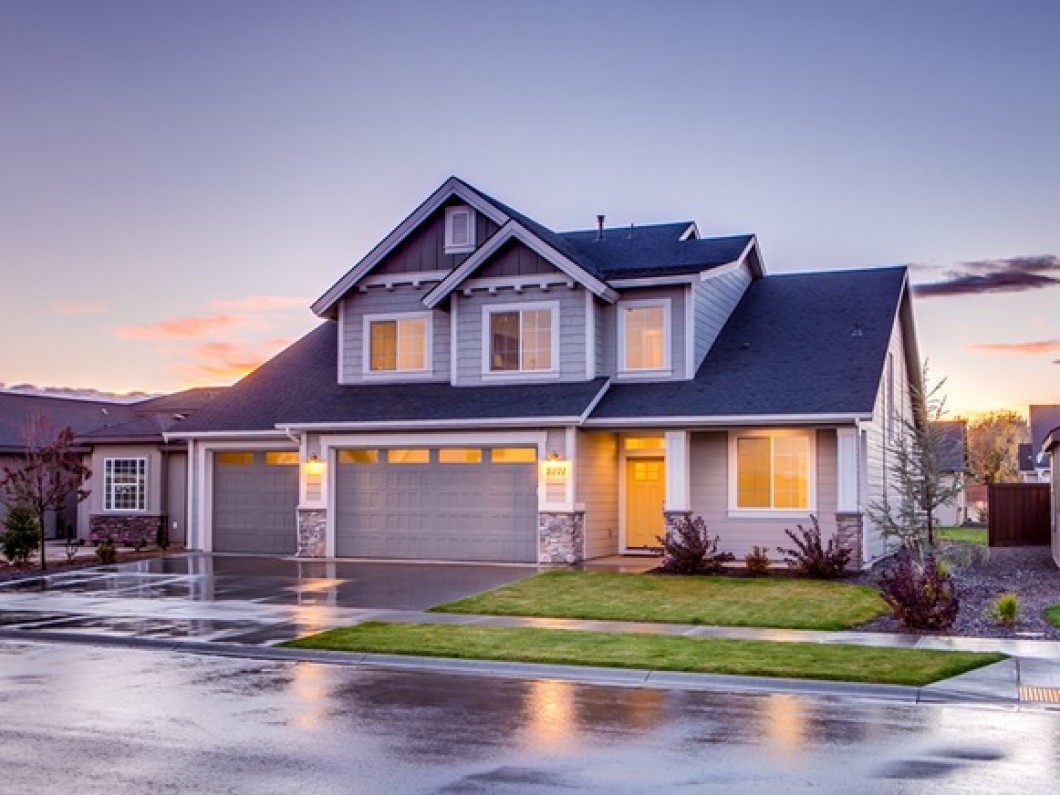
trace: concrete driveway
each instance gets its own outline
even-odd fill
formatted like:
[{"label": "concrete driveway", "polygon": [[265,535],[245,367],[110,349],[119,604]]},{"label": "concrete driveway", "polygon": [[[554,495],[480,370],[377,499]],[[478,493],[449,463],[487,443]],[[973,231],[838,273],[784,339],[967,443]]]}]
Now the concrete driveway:
[{"label": "concrete driveway", "polygon": [[0,628],[35,633],[117,636],[242,643],[270,643],[383,615],[390,611],[417,611],[484,591],[536,574],[538,567],[471,564],[399,563],[347,561],[311,561],[277,558],[190,553],[186,555],[49,575],[45,577],[0,585]]}]

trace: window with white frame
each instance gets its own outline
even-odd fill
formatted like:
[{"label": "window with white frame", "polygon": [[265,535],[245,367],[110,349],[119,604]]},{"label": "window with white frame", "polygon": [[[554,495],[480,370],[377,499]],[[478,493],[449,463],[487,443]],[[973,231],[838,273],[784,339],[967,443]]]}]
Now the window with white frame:
[{"label": "window with white frame", "polygon": [[800,511],[814,509],[814,432],[796,431],[749,431],[733,433],[731,437],[730,464],[732,480],[732,507],[737,510],[762,511]]},{"label": "window with white frame", "polygon": [[415,314],[404,316],[365,316],[365,322],[367,346],[366,355],[366,370],[370,373],[423,372],[429,369],[430,315]]},{"label": "window with white frame", "polygon": [[555,370],[556,326],[558,307],[553,301],[546,304],[510,305],[484,308],[484,317],[486,360],[486,372],[493,373],[549,372]]},{"label": "window with white frame", "polygon": [[669,299],[661,300],[621,302],[618,307],[621,370],[629,372],[666,370],[670,368],[669,356],[669,327],[670,303]]},{"label": "window with white frame", "polygon": [[445,253],[450,254],[472,252],[476,244],[475,212],[471,207],[465,206],[446,207],[445,214]]},{"label": "window with white frame", "polygon": [[104,460],[104,511],[146,511],[146,458],[109,458]]}]

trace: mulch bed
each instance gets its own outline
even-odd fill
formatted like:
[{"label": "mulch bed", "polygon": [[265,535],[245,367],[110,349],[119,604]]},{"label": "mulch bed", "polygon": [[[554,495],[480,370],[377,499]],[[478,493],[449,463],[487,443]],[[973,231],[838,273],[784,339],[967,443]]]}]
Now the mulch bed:
[{"label": "mulch bed", "polygon": [[[1047,622],[1042,615],[1044,609],[1060,602],[1060,569],[1052,559],[1050,547],[989,548],[972,544],[950,542],[942,544],[944,558],[951,563],[960,602],[958,618],[950,634],[960,636],[1024,639],[1028,638],[1060,640],[1060,629]],[[1018,595],[1020,602],[1020,618],[1012,628],[1000,625],[990,618],[990,610],[997,597],[1010,592]],[[890,616],[862,625],[858,630],[887,632],[907,632]],[[879,572],[875,569],[848,581],[874,586]]]}]

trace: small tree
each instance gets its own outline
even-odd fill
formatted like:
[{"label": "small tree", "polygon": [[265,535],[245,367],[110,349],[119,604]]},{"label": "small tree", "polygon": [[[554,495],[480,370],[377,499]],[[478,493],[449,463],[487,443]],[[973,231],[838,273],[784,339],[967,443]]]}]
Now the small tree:
[{"label": "small tree", "polygon": [[82,487],[91,472],[81,461],[80,454],[74,450],[74,433],[69,426],[60,430],[42,415],[34,414],[28,418],[23,430],[25,452],[20,467],[4,467],[0,479],[0,499],[9,507],[20,505],[33,512],[41,529],[40,538],[41,570],[47,569],[44,536],[45,517],[48,512],[58,513],[66,508],[71,499],[81,503],[90,493]]},{"label": "small tree", "polygon": [[969,465],[973,475],[980,482],[986,484],[1017,482],[1019,478],[1018,465],[1018,451],[1019,445],[1030,441],[1028,424],[1023,416],[1012,410],[995,410],[976,415],[968,421]]},{"label": "small tree", "polygon": [[945,414],[945,398],[941,393],[945,379],[931,385],[926,361],[922,368],[920,384],[912,386],[913,408],[912,417],[901,421],[897,439],[887,447],[890,459],[887,469],[890,483],[884,490],[882,499],[871,503],[867,512],[869,518],[879,526],[884,536],[898,540],[902,546],[922,553],[925,544],[930,548],[934,546],[935,517],[939,508],[956,497],[964,487],[959,478],[950,480],[944,465],[951,441],[945,425],[941,422]]}]

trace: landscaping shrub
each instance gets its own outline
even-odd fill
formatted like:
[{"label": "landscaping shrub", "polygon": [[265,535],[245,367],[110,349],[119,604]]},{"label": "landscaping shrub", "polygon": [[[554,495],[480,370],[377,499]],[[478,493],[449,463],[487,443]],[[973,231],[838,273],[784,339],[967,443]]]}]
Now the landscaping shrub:
[{"label": "landscaping shrub", "polygon": [[765,548],[755,545],[749,553],[745,557],[745,563],[748,574],[752,576],[763,576],[767,574],[771,565],[771,561],[765,549]]},{"label": "landscaping shrub", "polygon": [[28,560],[30,554],[35,551],[40,541],[40,530],[37,517],[33,511],[28,507],[16,504],[11,507],[4,521],[5,531],[0,537],[0,548],[7,559],[12,563],[22,564]]},{"label": "landscaping shrub", "polygon": [[1000,596],[994,601],[990,611],[990,617],[997,623],[1007,627],[1012,627],[1018,622],[1021,606],[1019,597],[1016,593],[1009,592]]},{"label": "landscaping shrub", "polygon": [[99,561],[103,565],[111,565],[117,562],[117,550],[113,541],[109,538],[100,542],[96,549],[96,555]]},{"label": "landscaping shrub", "polygon": [[789,567],[802,575],[816,578],[829,579],[841,576],[852,554],[851,550],[836,543],[834,539],[829,539],[826,547],[822,545],[820,525],[816,516],[811,514],[811,527],[807,530],[800,523],[797,527],[798,533],[786,528],[784,533],[795,543],[795,548],[776,547]]},{"label": "landscaping shrub", "polygon": [[656,537],[662,545],[664,559],[661,569],[667,572],[678,574],[698,574],[702,573],[715,574],[721,572],[724,563],[736,559],[730,552],[717,553],[718,537],[710,538],[705,522],[701,516],[689,516],[675,520],[672,532],[663,537]]},{"label": "landscaping shrub", "polygon": [[170,547],[170,539],[168,525],[166,521],[161,521],[157,527],[155,540],[156,546],[164,552]]},{"label": "landscaping shrub", "polygon": [[881,575],[879,585],[884,599],[891,607],[894,615],[905,628],[918,631],[948,631],[958,617],[959,599],[955,583],[945,567],[940,566],[933,553],[929,553],[921,560],[908,548],[901,548],[892,566]]}]

